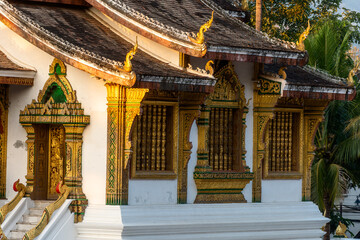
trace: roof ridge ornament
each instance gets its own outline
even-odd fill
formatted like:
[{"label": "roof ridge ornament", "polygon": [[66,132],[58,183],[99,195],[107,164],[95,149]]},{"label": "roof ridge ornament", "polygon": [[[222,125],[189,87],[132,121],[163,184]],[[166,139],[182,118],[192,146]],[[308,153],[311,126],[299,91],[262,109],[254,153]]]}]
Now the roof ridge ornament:
[{"label": "roof ridge ornament", "polygon": [[214,62],[215,61],[211,60],[207,62],[205,66],[205,70],[209,73],[207,74],[213,75],[214,73],[214,67],[213,69]]},{"label": "roof ridge ornament", "polygon": [[304,42],[309,34],[311,28],[309,19],[308,21],[308,26],[302,34],[300,35],[299,39],[300,40],[296,42],[297,49],[301,51],[305,51],[305,47]]},{"label": "roof ridge ornament", "polygon": [[286,72],[284,71],[288,68],[286,67],[281,67],[278,72],[278,75],[284,79],[285,81],[287,77],[287,76]]},{"label": "roof ridge ornament", "polygon": [[[196,36],[196,39],[190,36],[188,36],[189,40],[194,43],[197,44],[204,44],[205,40],[204,37],[204,33],[211,27],[213,20],[214,15],[214,11],[213,9],[211,18],[204,24],[200,27],[199,31]],[[205,49],[205,54],[206,52],[206,47]]]},{"label": "roof ridge ornament", "polygon": [[126,72],[131,72],[132,70],[132,65],[131,61],[136,53],[138,48],[138,42],[136,37],[136,42],[133,48],[127,53],[123,66],[122,70]]}]

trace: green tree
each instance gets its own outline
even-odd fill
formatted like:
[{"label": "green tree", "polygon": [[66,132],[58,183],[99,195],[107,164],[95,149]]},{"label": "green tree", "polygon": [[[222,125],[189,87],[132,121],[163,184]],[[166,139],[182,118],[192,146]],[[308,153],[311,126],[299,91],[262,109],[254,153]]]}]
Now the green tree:
[{"label": "green tree", "polygon": [[[346,24],[355,28],[355,32],[359,32],[359,28],[358,24],[360,23],[360,13],[346,9],[342,9],[343,13],[339,14],[340,6],[343,0],[267,0],[262,2],[262,31],[267,33],[271,36],[279,38],[288,41],[296,42],[299,38],[300,35],[306,28],[309,19],[312,27],[317,28],[329,19],[342,19],[347,20]],[[256,14],[255,7],[255,1],[251,1],[249,5],[252,16],[250,24],[255,27]],[[360,42],[360,34],[352,34],[350,41],[353,42]]]},{"label": "green tree", "polygon": [[[324,121],[320,126],[315,139],[315,143],[317,147],[312,168],[312,199],[319,207],[326,217],[336,216],[333,213],[335,199],[345,193],[350,184],[358,185],[360,176],[357,173],[360,166],[358,161],[360,156],[360,116],[360,96],[351,101],[335,101],[331,102],[325,112]],[[344,20],[333,19],[324,22],[322,26],[315,29],[305,42],[305,45],[309,55],[309,64],[315,67],[325,70],[333,75],[346,78],[351,70],[354,66],[354,61],[347,54],[351,46],[351,37],[354,31]],[[329,239],[330,234],[334,229],[330,229],[330,222],[326,226],[326,233],[323,239]],[[355,124],[355,119],[358,119],[359,127]],[[358,129],[359,131],[358,140],[355,139]],[[347,126],[350,121],[351,125]]]}]

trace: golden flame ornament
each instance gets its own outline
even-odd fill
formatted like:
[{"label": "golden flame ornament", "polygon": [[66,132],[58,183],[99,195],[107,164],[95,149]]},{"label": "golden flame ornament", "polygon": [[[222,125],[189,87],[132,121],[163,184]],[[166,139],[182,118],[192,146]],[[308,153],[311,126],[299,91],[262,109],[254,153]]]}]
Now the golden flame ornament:
[{"label": "golden flame ornament", "polygon": [[199,31],[196,36],[197,36],[196,39],[195,39],[190,36],[189,35],[189,40],[194,43],[197,44],[204,44],[204,33],[211,27],[213,20],[214,15],[214,11],[212,11],[212,15],[210,20],[201,26]]},{"label": "golden flame ornament", "polygon": [[299,39],[300,40],[296,42],[297,48],[298,50],[305,51],[305,47],[304,42],[309,34],[311,26],[310,28],[310,22],[308,19],[308,26],[304,32],[300,35]]}]

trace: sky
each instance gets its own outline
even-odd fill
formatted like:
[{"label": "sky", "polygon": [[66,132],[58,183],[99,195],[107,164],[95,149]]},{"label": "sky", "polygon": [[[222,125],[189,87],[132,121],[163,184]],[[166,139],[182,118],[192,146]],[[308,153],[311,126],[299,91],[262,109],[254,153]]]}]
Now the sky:
[{"label": "sky", "polygon": [[[360,12],[360,0],[343,0],[343,4],[342,2],[343,7]],[[356,44],[356,47],[359,48],[360,48],[360,44]]]},{"label": "sky", "polygon": [[343,0],[343,6],[349,9],[359,11],[360,13],[360,0]]}]

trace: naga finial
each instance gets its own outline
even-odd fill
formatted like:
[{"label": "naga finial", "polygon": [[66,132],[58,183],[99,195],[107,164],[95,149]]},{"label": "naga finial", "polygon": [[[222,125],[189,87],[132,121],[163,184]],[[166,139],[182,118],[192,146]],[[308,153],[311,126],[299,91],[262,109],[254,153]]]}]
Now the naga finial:
[{"label": "naga finial", "polygon": [[215,61],[211,60],[207,62],[205,66],[205,70],[209,72],[210,75],[213,75],[214,71],[214,68],[211,66],[215,63],[213,62]]},{"label": "naga finial", "polygon": [[278,72],[279,77],[280,75],[285,81],[287,77],[287,76],[286,72],[284,71],[288,68],[284,67],[281,67]]},{"label": "naga finial", "polygon": [[298,50],[305,51],[305,47],[304,42],[308,35],[309,35],[310,30],[311,26],[310,28],[310,22],[308,19],[308,26],[304,32],[300,35],[299,40],[300,41],[296,42],[297,48]]},{"label": "naga finial", "polygon": [[351,49],[352,50],[348,52],[348,55],[353,59],[354,65],[353,69],[350,70],[349,74],[347,79],[348,85],[353,86],[354,84],[354,80],[353,78],[355,75],[360,69],[360,61],[359,50],[355,47]]},{"label": "naga finial", "polygon": [[242,8],[243,10],[248,11],[249,9],[249,7],[248,0],[242,0],[242,4],[241,2]]},{"label": "naga finial", "polygon": [[359,69],[360,67],[360,61],[359,61],[355,63],[354,68],[350,70],[347,80],[348,84],[352,86],[354,85],[354,80],[353,78]]},{"label": "naga finial", "polygon": [[131,72],[132,70],[132,65],[131,61],[136,53],[138,48],[138,44],[137,39],[136,37],[136,42],[134,46],[127,54],[125,60],[123,64],[123,66],[115,66],[118,70],[127,72]]},{"label": "naga finial", "polygon": [[213,20],[214,15],[214,11],[212,11],[212,15],[210,20],[201,26],[199,31],[196,36],[197,36],[196,39],[195,39],[190,36],[189,35],[189,40],[194,43],[197,44],[203,44],[204,42],[204,33],[211,27]]}]

